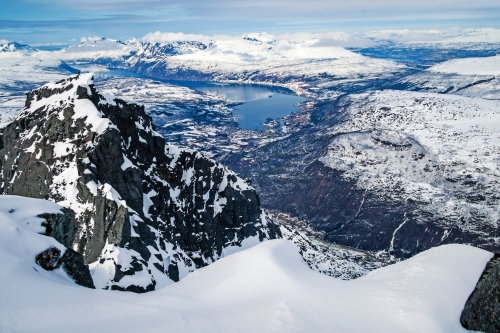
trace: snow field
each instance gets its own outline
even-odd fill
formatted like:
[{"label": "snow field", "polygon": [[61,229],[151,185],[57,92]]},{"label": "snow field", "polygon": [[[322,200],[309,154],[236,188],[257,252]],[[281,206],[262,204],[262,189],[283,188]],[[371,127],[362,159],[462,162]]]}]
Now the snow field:
[{"label": "snow field", "polygon": [[[492,253],[465,245],[446,245],[426,251],[406,261],[376,270],[357,280],[345,281],[334,279],[313,271],[304,263],[295,246],[287,240],[271,240],[226,257],[189,275],[181,281],[154,292],[142,294],[87,289],[73,284],[61,270],[47,272],[35,264],[34,256],[50,246],[63,247],[52,238],[40,235],[21,222],[28,216],[57,209],[57,205],[42,200],[3,196],[0,200],[0,264],[2,268],[0,272],[0,332],[107,332],[111,331],[132,332],[319,332],[323,331],[349,333],[371,332],[467,332],[460,326],[459,317],[462,309]],[[22,214],[9,213],[10,207],[18,207],[21,203],[31,209]]]}]

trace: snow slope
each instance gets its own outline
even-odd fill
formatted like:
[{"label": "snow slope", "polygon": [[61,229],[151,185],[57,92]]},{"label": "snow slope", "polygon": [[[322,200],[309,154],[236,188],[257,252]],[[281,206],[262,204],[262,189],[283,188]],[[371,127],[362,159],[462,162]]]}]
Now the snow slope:
[{"label": "snow slope", "polygon": [[0,331],[5,332],[156,332],[336,332],[349,333],[376,332],[467,332],[460,326],[459,317],[463,306],[491,255],[489,252],[463,245],[449,245],[431,249],[408,260],[373,272],[367,276],[353,281],[341,281],[311,271],[302,260],[295,246],[284,240],[267,241],[250,249],[231,255],[193,273],[180,282],[155,292],[142,295],[87,289],[65,283],[53,273],[40,272],[33,261],[22,257],[7,248],[4,237],[17,237],[14,225],[10,227],[9,233],[1,232],[0,264],[3,268],[0,274]]},{"label": "snow slope", "polygon": [[[37,279],[54,283],[76,286],[73,280],[61,268],[48,272],[35,264],[35,257],[42,252],[49,248],[54,247],[64,253],[67,249],[52,237],[41,235],[46,229],[41,224],[47,220],[37,216],[41,214],[62,214],[61,210],[63,207],[52,202],[44,200],[16,196],[2,195],[0,199],[0,260],[2,267],[0,271],[0,279],[3,283],[0,292],[3,296],[12,284],[16,284],[15,280],[27,282],[22,277],[29,276],[33,272]],[[0,321],[7,320],[4,308],[10,306],[5,297],[1,296],[0,309]],[[5,328],[0,324],[0,331],[12,331]]]},{"label": "snow slope", "polygon": [[[330,129],[330,134],[338,135],[331,142],[327,153],[319,159],[327,166],[343,172],[343,177],[355,180],[358,187],[371,191],[382,192],[396,200],[407,200],[424,203],[431,212],[449,221],[438,222],[448,226],[458,226],[461,230],[476,233],[493,244],[498,244],[496,232],[499,216],[497,192],[500,152],[500,102],[452,95],[387,90],[350,96],[345,100],[346,110],[338,125]],[[445,231],[442,240],[449,236]]]},{"label": "snow slope", "polygon": [[441,73],[445,73],[465,75],[500,75],[500,55],[491,57],[475,58],[456,59],[444,62],[436,65],[428,69],[429,71]]}]

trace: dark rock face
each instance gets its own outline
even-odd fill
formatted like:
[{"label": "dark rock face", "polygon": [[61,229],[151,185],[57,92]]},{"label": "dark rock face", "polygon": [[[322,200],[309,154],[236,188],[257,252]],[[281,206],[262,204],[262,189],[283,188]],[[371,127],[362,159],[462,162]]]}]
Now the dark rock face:
[{"label": "dark rock face", "polygon": [[[163,138],[157,133],[151,119],[144,111],[144,107],[117,99],[110,100],[96,92],[89,76],[77,75],[53,84],[48,85],[27,94],[26,108],[14,122],[4,128],[0,153],[4,158],[1,163],[2,193],[52,200],[75,212],[74,222],[65,222],[59,217],[46,217],[47,234],[54,237],[66,246],[82,254],[85,262],[99,275],[100,269],[110,274],[97,287],[138,292],[151,291],[165,275],[176,282],[190,271],[218,260],[227,246],[240,246],[245,239],[254,238],[261,240],[281,237],[280,231],[260,208],[260,201],[255,191],[232,171],[194,151],[165,145]],[[141,274],[150,275],[150,283],[139,285],[134,283],[134,277]]]},{"label": "dark rock face", "polygon": [[78,284],[85,287],[95,289],[92,278],[90,274],[88,265],[84,264],[82,255],[68,248],[61,257],[61,251],[54,247],[52,247],[37,255],[35,259],[36,263],[44,269],[50,271],[62,267],[67,274]]},{"label": "dark rock face", "polygon": [[46,228],[45,236],[49,236],[54,238],[66,247],[70,248],[73,244],[76,228],[75,213],[70,209],[64,208],[61,210],[64,214],[42,214],[38,216],[47,220],[41,224]]},{"label": "dark rock face", "polygon": [[62,267],[70,277],[72,277],[76,283],[82,286],[89,288],[95,289],[95,288],[88,266],[84,264],[83,256],[71,249],[67,249],[61,259],[61,263]]},{"label": "dark rock face", "polygon": [[500,332],[500,254],[495,254],[486,267],[477,284],[475,289],[467,301],[461,315],[460,320],[463,327],[469,330],[480,331],[487,333],[493,333]]}]

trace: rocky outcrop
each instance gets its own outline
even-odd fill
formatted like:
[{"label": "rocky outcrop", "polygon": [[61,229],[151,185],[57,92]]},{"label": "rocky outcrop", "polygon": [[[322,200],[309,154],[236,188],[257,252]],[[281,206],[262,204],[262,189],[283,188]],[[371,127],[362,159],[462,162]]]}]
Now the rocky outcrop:
[{"label": "rocky outcrop", "polygon": [[482,274],[474,290],[467,301],[461,315],[460,320],[463,327],[469,330],[480,331],[487,333],[493,333],[500,332],[500,254],[495,254],[493,258],[490,260]]},{"label": "rocky outcrop", "polygon": [[37,264],[46,270],[50,271],[61,268],[78,284],[85,287],[95,289],[93,281],[89,271],[88,265],[84,264],[82,255],[76,252],[71,249],[67,249],[61,257],[61,250],[55,247],[51,247],[36,256],[35,260]]},{"label": "rocky outcrop", "polygon": [[312,270],[319,272],[325,275],[345,280],[351,280],[365,275],[370,271],[382,267],[384,264],[372,256],[357,250],[334,245],[311,238],[291,226],[283,223],[280,227],[284,239],[288,239],[297,246],[304,260]]},{"label": "rocky outcrop", "polygon": [[227,168],[192,150],[182,150],[174,146],[167,146],[142,106],[98,94],[93,85],[91,74],[73,76],[33,91],[27,94],[26,109],[2,132],[1,193],[53,200],[68,209],[64,216],[46,216],[46,233],[83,256],[84,264],[89,264],[97,288],[145,292],[178,280],[194,269],[207,265],[223,256],[226,249],[281,236],[279,229],[260,207],[260,200],[253,188]]},{"label": "rocky outcrop", "polygon": [[71,209],[63,208],[61,210],[61,214],[54,214],[44,213],[37,216],[46,220],[41,224],[46,228],[45,235],[48,236],[53,237],[63,245],[69,248],[73,245],[76,229],[75,213]]}]

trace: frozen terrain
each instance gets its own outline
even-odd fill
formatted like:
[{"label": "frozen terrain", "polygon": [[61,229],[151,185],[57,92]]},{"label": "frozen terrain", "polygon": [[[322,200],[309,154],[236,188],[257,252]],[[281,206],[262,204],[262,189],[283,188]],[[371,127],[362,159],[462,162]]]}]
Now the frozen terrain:
[{"label": "frozen terrain", "polygon": [[428,70],[440,73],[445,73],[465,75],[475,75],[500,76],[500,56],[492,56],[494,57],[476,58],[469,58],[452,60],[433,66]]},{"label": "frozen terrain", "polygon": [[27,51],[11,46],[15,43],[9,43],[0,48],[6,50],[0,53],[0,92],[0,127],[4,126],[12,119],[13,119],[24,106],[25,97],[24,93],[34,88],[47,82],[59,80],[64,72],[58,69],[60,61],[53,58],[49,52],[37,51],[25,52]]},{"label": "frozen terrain", "polygon": [[444,243],[459,242],[469,243],[493,250],[498,248],[498,227],[499,219],[498,184],[500,107],[498,101],[452,95],[394,90],[385,90],[346,95],[333,102],[321,104],[312,110],[310,125],[271,143],[234,154],[223,161],[242,174],[251,175],[266,207],[305,217],[332,242],[372,251],[386,250],[400,256],[409,256],[432,246]]},{"label": "frozen terrain", "polygon": [[[310,270],[290,242],[283,240],[268,241],[252,248],[226,257],[207,267],[194,272],[180,282],[151,293],[141,295],[88,289],[76,285],[61,271],[44,271],[34,263],[33,256],[47,246],[62,246],[50,238],[37,234],[20,223],[2,206],[0,245],[0,284],[5,287],[0,289],[0,332],[86,332],[90,331],[163,332],[167,329],[179,332],[302,332],[306,331],[351,332],[430,332],[443,333],[466,332],[460,325],[459,319],[463,306],[492,254],[482,250],[463,245],[446,245],[426,251],[404,262],[380,269],[354,281],[336,280]],[[37,214],[35,208],[29,213]]]},{"label": "frozen terrain", "polygon": [[[128,103],[107,93],[95,91],[92,73],[74,75],[54,83],[47,84],[27,94],[26,106],[13,122],[3,128],[1,153],[4,157],[0,176],[2,180],[1,193],[48,199],[72,210],[74,217],[64,223],[72,226],[54,238],[81,254],[85,263],[89,265],[96,288],[144,292],[178,281],[197,268],[205,266],[227,255],[254,245],[266,239],[282,238],[282,234],[271,216],[261,209],[258,196],[249,183],[224,166],[191,149],[184,149],[165,143],[142,106]],[[319,248],[312,239],[285,228],[288,238],[299,246],[306,262],[314,269],[329,275],[348,279],[362,276],[378,265],[365,265],[353,256],[341,256],[327,249]],[[178,94],[179,88],[146,81],[157,90],[157,95]],[[192,97],[195,101],[203,95],[193,93]],[[185,96],[191,90],[184,89]]]}]

